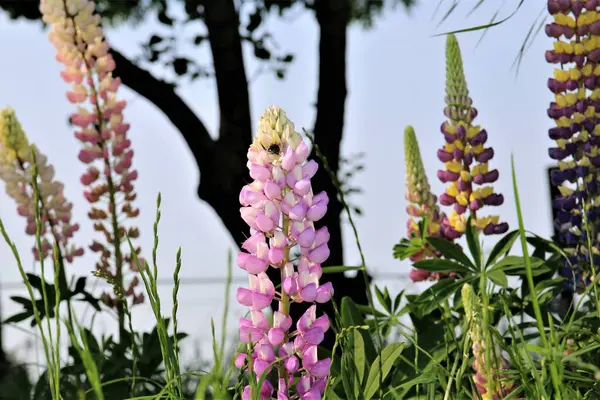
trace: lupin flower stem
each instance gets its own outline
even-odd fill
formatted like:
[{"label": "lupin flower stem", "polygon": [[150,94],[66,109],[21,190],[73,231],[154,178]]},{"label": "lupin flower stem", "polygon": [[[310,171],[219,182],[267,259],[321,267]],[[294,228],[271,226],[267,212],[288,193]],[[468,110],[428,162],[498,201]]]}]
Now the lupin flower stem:
[{"label": "lupin flower stem", "polygon": [[[72,124],[81,129],[74,134],[84,144],[78,158],[89,166],[80,181],[88,188],[84,194],[87,200],[94,205],[88,214],[91,219],[95,220],[94,229],[105,236],[107,245],[95,240],[90,246],[91,250],[101,255],[95,273],[113,283],[115,295],[104,293],[104,303],[117,309],[120,335],[126,334],[125,327],[126,304],[123,296],[131,296],[133,305],[143,302],[143,294],[135,294],[135,288],[139,283],[138,275],[134,275],[126,288],[124,270],[126,261],[133,273],[139,272],[131,254],[124,254],[122,247],[125,235],[133,239],[139,237],[139,231],[133,226],[126,228],[121,221],[122,217],[135,218],[140,211],[132,206],[136,196],[132,182],[137,179],[137,171],[132,169],[133,150],[127,135],[130,125],[124,122],[123,113],[126,102],[118,99],[117,92],[121,80],[112,76],[115,64],[99,23],[101,18],[95,13],[95,3],[89,0],[42,0],[40,7],[44,21],[51,27],[50,38],[57,51],[57,60],[64,64],[65,68],[61,73],[63,80],[72,85],[72,90],[66,94],[71,103],[88,104],[90,108],[80,107],[71,117]],[[106,209],[96,206],[102,201],[106,201]],[[133,250],[137,254],[141,251],[137,248]]]},{"label": "lupin flower stem", "polygon": [[554,71],[554,76],[548,80],[548,87],[554,94],[554,100],[548,109],[548,116],[555,121],[555,126],[549,130],[549,137],[556,141],[556,147],[549,148],[549,156],[558,162],[558,170],[552,173],[552,183],[558,187],[561,196],[553,200],[557,213],[555,226],[559,232],[559,240],[568,247],[569,258],[560,272],[568,281],[568,291],[582,291],[591,281],[596,272],[594,265],[600,265],[600,189],[598,181],[600,177],[600,126],[597,118],[600,107],[600,49],[598,43],[600,36],[600,2],[593,0],[575,2],[548,0],[548,10],[554,20],[545,27],[546,34],[555,40],[553,49],[546,52],[546,60],[552,64],[561,64]]},{"label": "lupin flower stem", "polygon": [[[488,138],[487,132],[472,124],[478,113],[472,104],[464,74],[461,53],[456,37],[451,33],[447,36],[446,55],[446,107],[443,114],[449,119],[440,126],[447,144],[436,153],[445,166],[445,170],[438,171],[438,177],[442,183],[449,183],[445,193],[440,196],[441,205],[453,206],[453,210],[442,225],[442,232],[445,237],[452,239],[459,238],[465,232],[467,220],[466,211],[470,213],[473,224],[486,235],[506,233],[509,224],[499,222],[499,216],[482,217],[478,211],[485,206],[500,206],[504,200],[503,195],[494,193],[492,186],[483,186],[495,182],[499,177],[498,169],[490,170],[488,163],[494,155],[493,149],[483,147]],[[474,185],[483,187],[476,190]]]},{"label": "lupin flower stem", "polygon": [[[64,192],[64,187],[61,182],[54,180],[54,168],[47,162],[47,157],[40,153],[36,146],[30,144],[13,110],[8,108],[0,111],[0,178],[6,182],[7,193],[17,202],[17,209],[19,214],[27,219],[26,234],[35,235],[36,229],[34,214],[35,207],[39,207],[42,221],[42,243],[41,250],[34,246],[33,251],[36,261],[50,256],[59,260],[61,269],[61,288],[66,290],[67,284],[63,261],[72,262],[74,258],[83,255],[83,249],[77,247],[72,244],[73,234],[79,230],[79,224],[71,224],[72,204],[65,199]],[[38,190],[38,205],[35,204],[34,195],[36,186]],[[54,254],[52,242],[54,242],[58,254]],[[34,173],[36,167],[39,173]]]},{"label": "lupin flower stem", "polygon": [[[407,126],[404,132],[404,142],[406,177],[406,199],[409,203],[405,209],[409,217],[407,224],[407,234],[408,238],[420,237],[419,221],[425,219],[425,236],[432,237],[442,237],[441,225],[446,215],[440,212],[436,197],[432,192],[423,163],[417,138],[413,127]],[[426,243],[424,248],[411,256],[410,260],[414,262],[429,258],[437,257],[436,250]],[[439,273],[432,274],[425,270],[413,269],[409,275],[410,279],[415,282],[430,279],[436,279],[440,277]]]},{"label": "lupin flower stem", "polygon": [[[282,400],[319,398],[323,395],[331,363],[330,359],[318,360],[317,349],[330,325],[327,315],[317,317],[314,303],[296,322],[296,331],[290,332],[293,322],[289,313],[291,302],[324,303],[330,301],[333,291],[331,283],[319,284],[322,272],[321,265],[329,256],[329,233],[326,227],[315,229],[315,223],[323,217],[327,209],[328,199],[326,192],[313,195],[310,181],[319,166],[312,160],[307,162],[308,147],[282,109],[272,106],[261,117],[258,133],[248,151],[248,165],[253,182],[243,187],[240,194],[241,216],[250,227],[250,236],[243,244],[237,259],[238,266],[248,272],[249,288],[238,288],[237,301],[250,309],[250,318],[240,318],[239,338],[247,344],[247,353],[236,356],[236,367],[247,368],[252,383],[243,389],[242,400],[248,400],[253,395],[261,400],[271,399],[275,388],[268,381],[259,379],[274,368],[278,371],[277,399]],[[279,293],[265,272],[269,267],[280,269],[282,281]],[[270,306],[273,299],[279,300],[279,309],[273,313],[273,321],[269,324],[262,310]],[[299,249],[296,267],[290,259],[290,249]],[[251,393],[257,382],[259,393]]]}]

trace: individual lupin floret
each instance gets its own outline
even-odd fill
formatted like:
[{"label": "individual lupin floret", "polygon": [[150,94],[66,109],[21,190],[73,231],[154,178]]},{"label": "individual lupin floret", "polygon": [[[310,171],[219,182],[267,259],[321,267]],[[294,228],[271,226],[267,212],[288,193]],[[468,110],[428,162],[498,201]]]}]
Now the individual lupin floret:
[{"label": "individual lupin floret", "polygon": [[485,185],[495,182],[498,178],[498,170],[489,168],[489,162],[494,154],[493,148],[484,146],[488,138],[486,131],[473,124],[478,112],[473,106],[467,88],[459,45],[454,35],[448,35],[446,50],[446,107],[443,112],[448,119],[441,127],[446,143],[437,153],[438,157],[445,165],[445,169],[438,171],[438,178],[448,185],[445,193],[440,196],[440,204],[453,207],[453,211],[447,217],[442,225],[443,236],[453,239],[460,237],[466,230],[467,214],[469,210],[474,225],[485,234],[500,234],[508,231],[508,224],[499,222],[499,216],[482,216],[478,214],[483,206],[500,206],[504,200],[502,195],[493,192],[493,188]]}]

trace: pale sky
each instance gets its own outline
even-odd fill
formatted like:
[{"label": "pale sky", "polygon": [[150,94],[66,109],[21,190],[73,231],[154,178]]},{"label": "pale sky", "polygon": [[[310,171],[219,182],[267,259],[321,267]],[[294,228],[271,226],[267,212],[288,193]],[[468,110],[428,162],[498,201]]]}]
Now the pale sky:
[{"label": "pale sky", "polygon": [[[393,294],[405,288],[416,292],[424,287],[405,281],[410,266],[392,258],[392,248],[406,232],[403,133],[405,125],[413,125],[421,144],[422,155],[436,195],[444,191],[435,174],[441,166],[435,154],[444,141],[439,128],[444,119],[444,37],[431,37],[436,33],[488,23],[499,2],[489,1],[468,18],[464,17],[477,0],[463,0],[455,15],[438,28],[439,15],[432,19],[437,1],[423,0],[409,17],[401,8],[378,20],[375,28],[366,32],[357,25],[350,30],[348,40],[348,88],[343,155],[365,152],[366,170],[352,182],[365,191],[353,201],[361,206],[365,215],[356,220],[370,273],[387,277],[377,283],[387,285]],[[498,210],[514,229],[516,221],[510,176],[510,156],[515,156],[526,228],[542,235],[551,234],[550,208],[545,168],[552,163],[546,154],[551,142],[546,133],[552,122],[545,113],[552,96],[545,84],[553,69],[544,61],[544,51],[551,47],[551,40],[539,33],[524,60],[517,78],[511,64],[529,28],[542,9],[540,2],[526,1],[514,18],[488,32],[479,47],[480,32],[459,35],[470,92],[479,111],[477,122],[487,130],[496,154],[492,163],[501,173],[495,189],[505,195],[506,203]],[[142,233],[140,242],[145,255],[150,256],[156,195],[162,191],[162,218],[160,227],[159,276],[169,279],[172,275],[177,247],[182,246],[182,279],[210,278],[225,282],[227,251],[235,246],[213,210],[197,198],[198,171],[186,144],[164,115],[146,100],[124,87],[119,94],[129,102],[124,112],[135,151],[134,164],[140,174],[136,186],[141,214],[137,221]],[[80,145],[65,122],[75,107],[66,100],[67,85],[59,77],[61,66],[54,60],[54,50],[39,24],[10,21],[1,13],[0,17],[0,107],[13,106],[28,136],[54,164],[58,179],[65,183],[67,197],[74,203],[74,220],[83,225],[75,240],[86,247],[95,236],[87,219],[88,204],[83,197],[79,177],[85,168],[76,158]],[[268,24],[281,48],[296,54],[284,81],[263,73],[250,86],[252,114],[255,122],[269,104],[281,105],[298,128],[313,129],[317,84],[318,31],[313,14],[297,9],[283,19],[272,18]],[[190,353],[199,344],[207,352],[210,338],[210,316],[220,326],[224,283],[182,285],[179,297],[179,328],[192,336],[186,340]],[[177,91],[196,112],[214,135],[218,132],[218,108],[214,80],[201,80],[185,84]],[[140,43],[162,29],[154,20],[138,26],[124,26],[106,31],[110,44],[130,57],[140,54]],[[0,190],[0,215],[19,249],[26,268],[32,268],[31,246],[34,240],[24,234],[24,220],[16,214],[14,201]],[[3,319],[19,310],[8,297],[27,293],[13,286],[19,281],[18,270],[4,241],[0,245],[0,282],[5,286],[1,293]],[[35,353],[25,347],[34,338],[25,324],[4,327],[5,347],[21,359],[35,360]],[[134,308],[134,327],[147,331],[155,322],[148,303]],[[359,265],[359,259],[349,227],[344,230],[346,265]],[[82,275],[93,269],[94,255],[90,252],[71,266],[70,272]],[[235,321],[245,310],[235,304],[235,283],[231,299],[230,331],[236,327]],[[161,286],[163,313],[170,314],[172,285]],[[113,332],[117,323],[108,317],[96,321],[96,332]],[[247,76],[253,76],[258,67],[250,48],[245,48]],[[500,12],[501,18],[509,15],[520,1],[508,0]],[[210,53],[206,47],[196,51],[196,60],[210,64]],[[234,278],[245,279],[245,272],[234,265]],[[181,42],[180,50],[193,49]],[[152,72],[165,74],[159,67]]]}]

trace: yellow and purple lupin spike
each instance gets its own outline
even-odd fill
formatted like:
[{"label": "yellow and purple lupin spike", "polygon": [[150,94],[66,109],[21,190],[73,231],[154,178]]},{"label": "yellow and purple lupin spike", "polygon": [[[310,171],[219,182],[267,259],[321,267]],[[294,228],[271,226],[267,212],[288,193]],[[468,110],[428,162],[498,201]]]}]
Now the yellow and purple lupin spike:
[{"label": "yellow and purple lupin spike", "polygon": [[555,126],[549,130],[549,137],[556,141],[556,146],[549,149],[549,156],[558,162],[558,170],[552,173],[552,183],[559,188],[561,196],[553,200],[557,213],[555,224],[559,234],[559,240],[568,247],[569,259],[560,273],[569,279],[568,289],[582,289],[589,284],[592,271],[591,264],[600,265],[599,237],[600,225],[600,192],[598,184],[600,165],[600,126],[598,122],[600,107],[600,1],[594,0],[572,2],[565,0],[550,0],[547,4],[549,13],[553,16],[553,21],[545,26],[546,34],[555,40],[553,49],[546,52],[546,60],[552,64],[561,64],[554,71],[554,76],[548,80],[548,87],[555,97],[548,110],[548,116],[555,121]]},{"label": "yellow and purple lupin spike", "polygon": [[497,169],[490,169],[488,163],[493,158],[494,152],[491,147],[484,147],[488,137],[487,132],[473,123],[478,111],[472,106],[472,100],[469,95],[465,78],[460,50],[456,37],[452,34],[447,36],[446,55],[446,107],[443,112],[448,119],[440,127],[447,143],[437,152],[438,158],[445,164],[445,169],[438,171],[438,178],[444,183],[448,183],[447,189],[440,197],[440,204],[453,207],[452,213],[445,218],[441,228],[444,236],[450,239],[457,239],[465,232],[467,220],[466,212],[469,211],[474,225],[486,235],[505,233],[508,229],[508,224],[499,222],[499,216],[479,216],[478,211],[484,206],[500,206],[504,200],[502,195],[493,192],[493,187],[484,185],[495,182],[499,175]]}]

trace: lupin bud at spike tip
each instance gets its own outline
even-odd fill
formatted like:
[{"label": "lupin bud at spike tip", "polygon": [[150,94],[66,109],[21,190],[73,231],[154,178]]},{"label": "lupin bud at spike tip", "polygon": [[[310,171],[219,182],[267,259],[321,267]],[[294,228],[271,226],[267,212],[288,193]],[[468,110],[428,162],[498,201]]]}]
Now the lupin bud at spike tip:
[{"label": "lupin bud at spike tip", "polygon": [[[249,309],[249,317],[240,319],[239,330],[240,341],[253,344],[253,354],[238,354],[236,364],[240,369],[249,356],[258,381],[263,372],[270,371],[269,365],[278,357],[282,360],[274,365],[280,375],[276,398],[282,400],[294,398],[318,399],[323,395],[331,363],[329,358],[318,360],[317,347],[322,341],[330,323],[327,315],[317,316],[314,303],[296,322],[296,331],[289,331],[293,325],[289,312],[291,302],[325,303],[331,300],[333,289],[331,283],[320,284],[321,265],[329,256],[329,233],[325,225],[317,229],[316,224],[327,211],[328,197],[325,192],[313,194],[311,180],[319,167],[314,160],[307,161],[308,147],[282,109],[271,105],[260,119],[258,132],[249,148],[247,165],[253,182],[243,187],[240,194],[241,216],[250,228],[250,236],[243,244],[237,259],[237,265],[248,273],[249,286],[237,289],[237,301]],[[278,293],[266,273],[268,268],[281,270],[282,290]],[[275,298],[280,305],[270,322],[262,312]],[[271,399],[275,388],[266,380],[261,389],[260,399]],[[300,253],[295,266],[290,257],[290,249],[298,247]],[[241,399],[250,399],[251,386],[246,386]]]},{"label": "lupin bud at spike tip", "polygon": [[[549,156],[558,162],[558,170],[552,172],[552,184],[558,186],[561,196],[552,200],[557,212],[555,226],[559,233],[558,240],[567,246],[568,257],[560,271],[561,275],[567,278],[567,289],[581,291],[591,282],[591,277],[598,271],[592,271],[591,264],[600,265],[599,241],[600,227],[600,191],[598,183],[600,168],[600,127],[597,116],[600,109],[600,44],[600,24],[599,3],[595,1],[578,2],[577,8],[569,2],[550,0],[547,9],[554,19],[544,27],[548,36],[555,39],[553,49],[546,52],[546,60],[556,66],[552,77],[548,79],[548,87],[555,97],[547,111],[548,115],[556,123],[549,131],[549,137],[557,143],[549,149]],[[592,256],[590,256],[588,237],[592,247]]]},{"label": "lupin bud at spike tip", "polygon": [[477,115],[477,111],[472,105],[465,78],[460,50],[456,37],[450,33],[447,37],[446,54],[446,106],[444,110],[447,121],[442,124],[441,131],[444,136],[446,143],[437,153],[439,159],[444,163],[445,169],[438,171],[438,177],[442,183],[448,183],[446,191],[440,197],[440,203],[445,206],[452,206],[453,210],[444,220],[441,227],[443,236],[451,240],[459,238],[466,231],[467,211],[471,214],[473,224],[485,234],[500,234],[508,231],[508,224],[499,222],[499,216],[480,216],[479,211],[485,206],[500,206],[504,200],[502,195],[493,192],[492,186],[485,186],[496,181],[499,175],[497,169],[490,169],[489,162],[495,153],[491,147],[483,147],[488,138],[487,132],[480,127],[472,124]]}]

